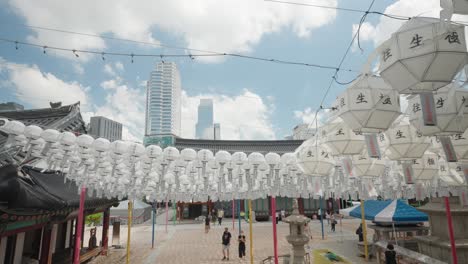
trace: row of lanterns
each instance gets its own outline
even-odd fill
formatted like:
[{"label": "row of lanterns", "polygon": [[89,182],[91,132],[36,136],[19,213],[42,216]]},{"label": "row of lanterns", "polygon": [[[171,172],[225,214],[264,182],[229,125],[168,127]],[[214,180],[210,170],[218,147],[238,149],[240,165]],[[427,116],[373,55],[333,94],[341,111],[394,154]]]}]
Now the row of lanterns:
[{"label": "row of lanterns", "polygon": [[[152,145],[145,147],[138,143],[119,141],[110,142],[102,138],[95,139],[88,135],[77,136],[69,132],[61,132],[50,129],[45,130],[33,125],[27,126],[17,121],[9,121],[1,129],[10,134],[4,148],[17,148],[26,153],[25,160],[36,158],[41,160],[36,166],[65,172],[66,179],[74,181],[80,186],[87,186],[89,195],[121,198],[128,197],[160,201],[166,199],[181,201],[205,201],[209,195],[212,199],[227,200],[245,198],[263,198],[269,195],[295,197],[315,197],[319,196],[352,197],[357,198],[357,192],[368,198],[382,196],[388,198],[405,197],[415,197],[417,188],[424,190],[419,192],[432,196],[442,185],[441,181],[450,185],[446,187],[456,189],[465,183],[461,166],[450,165],[441,159],[440,155],[426,151],[431,146],[437,150],[437,142],[431,143],[425,136],[418,136],[415,129],[408,124],[395,127],[378,136],[380,145],[384,148],[385,142],[393,139],[388,133],[400,131],[394,138],[410,138],[404,143],[394,141],[386,147],[384,153],[394,153],[386,158],[376,159],[370,158],[365,151],[364,136],[355,133],[343,122],[332,122],[321,128],[322,136],[307,140],[293,153],[286,153],[281,156],[275,153],[262,154],[254,152],[248,155],[242,152],[230,153],[222,150],[214,154],[209,150],[184,149],[180,151],[173,147],[162,149],[158,146]],[[402,168],[396,162],[407,162],[411,165],[413,179],[402,183]],[[465,153],[468,148],[467,144],[461,151]],[[424,147],[416,151],[418,143]]]},{"label": "row of lanterns", "polygon": [[[467,56],[464,27],[448,21],[433,18],[413,17],[372,53],[362,73],[334,102],[331,120],[318,130],[316,136],[304,142],[295,152],[282,155],[238,152],[231,154],[225,151],[213,153],[209,150],[184,149],[180,151],[173,147],[162,148],[121,141],[110,142],[102,138],[96,139],[86,135],[76,137],[73,133],[41,129],[36,126],[26,126],[16,121],[7,122],[3,129],[10,133],[5,147],[20,147],[26,154],[26,158],[41,158],[49,169],[57,169],[66,172],[69,179],[95,190],[98,195],[109,196],[149,197],[154,200],[171,199],[184,201],[205,200],[209,196],[214,199],[227,200],[234,198],[257,198],[273,195],[296,197],[301,196],[342,196],[351,195],[384,196],[391,199],[397,196],[425,197],[440,192],[466,190],[468,168],[464,163],[468,158],[468,91],[453,80],[466,64]],[[409,96],[407,113],[401,114],[400,95]],[[377,56],[379,58],[377,75],[368,71]]]}]

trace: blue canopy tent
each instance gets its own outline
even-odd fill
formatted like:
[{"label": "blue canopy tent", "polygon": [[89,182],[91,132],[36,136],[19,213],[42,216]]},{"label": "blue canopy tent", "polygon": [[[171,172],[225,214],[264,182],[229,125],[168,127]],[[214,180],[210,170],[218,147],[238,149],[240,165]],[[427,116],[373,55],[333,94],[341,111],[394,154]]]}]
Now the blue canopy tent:
[{"label": "blue canopy tent", "polygon": [[[409,205],[401,200],[389,200],[385,201],[373,200],[366,200],[364,206],[365,214],[364,216],[366,220],[382,223],[393,223],[397,224],[412,223],[418,223],[428,221],[428,215]],[[348,211],[342,211],[343,215],[348,215],[357,218],[361,218],[361,207],[360,205]]]}]

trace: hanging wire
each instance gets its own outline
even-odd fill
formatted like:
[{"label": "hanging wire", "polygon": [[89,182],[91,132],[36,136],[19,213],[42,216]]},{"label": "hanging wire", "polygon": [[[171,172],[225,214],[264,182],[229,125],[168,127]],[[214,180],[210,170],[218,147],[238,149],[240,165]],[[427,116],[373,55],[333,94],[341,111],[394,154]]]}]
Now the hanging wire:
[{"label": "hanging wire", "polygon": [[[322,108],[323,110],[323,104],[332,86],[336,79],[338,72],[342,69],[340,69],[346,58],[358,34],[358,30],[354,35],[343,56],[335,72],[332,77],[327,89],[326,90],[314,117],[313,124],[316,120],[318,115],[318,113]],[[371,8],[374,4],[375,0],[372,0],[372,1],[368,8],[366,12],[369,13]],[[317,126],[316,129],[318,129]]]},{"label": "hanging wire", "polygon": [[[96,55],[101,55],[102,59],[104,54],[111,56],[125,56],[129,57],[133,60],[134,57],[160,57],[163,62],[163,57],[173,57],[171,58],[184,57],[191,58],[192,60],[198,57],[231,57],[247,59],[267,62],[279,64],[290,65],[302,66],[320,69],[330,69],[337,70],[338,68],[334,66],[325,65],[310,63],[291,61],[269,58],[258,57],[239,54],[232,53],[214,54],[215,53],[209,54],[137,54],[131,53],[109,52],[95,51],[91,50],[75,49],[53,46],[46,46],[27,42],[8,39],[4,38],[0,38],[0,42],[1,41],[35,47],[39,47],[44,49],[44,54],[46,48],[51,50],[66,51],[71,52],[78,58],[80,53]],[[350,72],[359,72],[351,69],[341,69],[339,70]]]},{"label": "hanging wire", "polygon": [[361,74],[358,75],[353,79],[350,81],[346,82],[342,82],[338,81],[338,76],[334,76],[333,78],[334,82],[340,85],[348,85],[355,81],[356,80],[361,76],[363,75]]}]

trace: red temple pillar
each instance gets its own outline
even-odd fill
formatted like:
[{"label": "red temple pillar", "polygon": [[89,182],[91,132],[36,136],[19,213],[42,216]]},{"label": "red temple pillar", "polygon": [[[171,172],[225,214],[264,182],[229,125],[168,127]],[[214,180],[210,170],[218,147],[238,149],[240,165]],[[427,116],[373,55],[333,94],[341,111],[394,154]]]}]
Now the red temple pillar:
[{"label": "red temple pillar", "polygon": [[110,208],[108,208],[104,211],[103,216],[103,221],[102,240],[102,248],[101,255],[103,255],[107,256],[108,248],[108,237],[110,221]]},{"label": "red temple pillar", "polygon": [[303,198],[297,198],[298,202],[299,210],[300,214],[304,215],[304,202]]},{"label": "red temple pillar", "polygon": [[41,246],[41,252],[39,262],[41,264],[48,264],[52,262],[51,257],[51,244],[52,230],[52,226],[46,225],[44,227]]}]

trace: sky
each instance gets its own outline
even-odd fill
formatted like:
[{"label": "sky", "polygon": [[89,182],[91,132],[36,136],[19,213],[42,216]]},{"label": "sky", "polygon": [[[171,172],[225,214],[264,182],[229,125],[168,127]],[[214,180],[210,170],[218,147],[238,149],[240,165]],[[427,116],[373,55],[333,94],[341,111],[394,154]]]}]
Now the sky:
[{"label": "sky", "polygon": [[[337,67],[350,43],[362,17],[362,13],[257,0],[200,0],[196,1],[168,0],[155,1],[103,0],[62,1],[56,0],[2,0],[0,4],[0,39],[37,44],[38,48],[0,40],[0,102],[14,101],[23,104],[27,109],[49,107],[49,101],[70,104],[80,101],[83,118],[88,122],[92,115],[104,116],[123,123],[123,139],[142,141],[144,129],[146,81],[157,63],[163,61],[175,61],[180,69],[182,85],[182,137],[194,138],[197,115],[197,108],[200,98],[212,98],[214,102],[214,121],[221,124],[221,139],[282,139],[291,133],[296,124],[313,122],[316,110],[322,102],[325,108],[330,106],[334,100],[346,87],[335,82],[324,96],[336,70],[284,64],[234,57],[182,57],[178,58],[140,57],[121,56],[101,55],[101,53],[150,54],[207,54],[201,51],[211,51]],[[372,51],[404,22],[369,13],[360,30],[360,50],[356,40],[347,55],[337,76],[338,82],[348,82],[356,77]],[[405,16],[436,16],[439,12],[439,0],[377,0],[370,10]],[[373,0],[291,0],[291,2],[366,10]],[[97,55],[54,50],[43,46],[71,49],[97,51]]]}]

